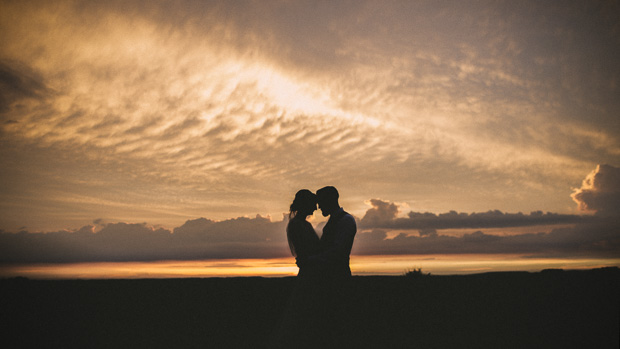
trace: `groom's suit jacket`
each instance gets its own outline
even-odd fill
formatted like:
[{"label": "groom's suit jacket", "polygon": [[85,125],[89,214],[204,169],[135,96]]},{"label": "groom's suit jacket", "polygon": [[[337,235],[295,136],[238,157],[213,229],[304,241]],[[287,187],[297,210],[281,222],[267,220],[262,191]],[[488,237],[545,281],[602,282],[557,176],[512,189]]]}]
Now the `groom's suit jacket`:
[{"label": "groom's suit jacket", "polygon": [[323,233],[321,237],[321,241],[322,253],[319,255],[325,264],[328,275],[336,277],[342,277],[351,276],[351,271],[349,265],[350,255],[355,235],[357,230],[355,220],[352,215],[340,208],[340,210],[332,214],[323,229]]}]

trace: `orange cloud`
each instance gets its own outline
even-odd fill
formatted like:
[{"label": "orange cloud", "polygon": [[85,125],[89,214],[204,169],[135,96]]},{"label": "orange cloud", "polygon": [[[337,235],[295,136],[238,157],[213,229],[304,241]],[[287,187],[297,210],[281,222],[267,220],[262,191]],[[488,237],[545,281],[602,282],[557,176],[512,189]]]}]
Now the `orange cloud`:
[{"label": "orange cloud", "polygon": [[600,215],[610,215],[620,213],[620,168],[604,164],[598,166],[584,179],[580,188],[575,189],[571,196],[575,202],[579,205],[579,209],[583,211],[593,211]]}]

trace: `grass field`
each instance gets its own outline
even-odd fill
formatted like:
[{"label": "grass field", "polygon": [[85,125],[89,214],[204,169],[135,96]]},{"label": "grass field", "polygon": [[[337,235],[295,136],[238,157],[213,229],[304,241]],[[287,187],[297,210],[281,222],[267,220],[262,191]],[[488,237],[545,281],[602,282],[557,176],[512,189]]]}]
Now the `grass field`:
[{"label": "grass field", "polygon": [[[0,348],[266,348],[279,343],[288,348],[309,347],[394,348],[619,348],[620,271],[617,267],[585,271],[560,271],[492,273],[458,276],[356,276],[340,296],[325,286],[301,290],[295,278],[230,278],[106,280],[31,280],[20,278],[0,280],[2,336]],[[290,338],[282,339],[282,332],[295,334]]]}]

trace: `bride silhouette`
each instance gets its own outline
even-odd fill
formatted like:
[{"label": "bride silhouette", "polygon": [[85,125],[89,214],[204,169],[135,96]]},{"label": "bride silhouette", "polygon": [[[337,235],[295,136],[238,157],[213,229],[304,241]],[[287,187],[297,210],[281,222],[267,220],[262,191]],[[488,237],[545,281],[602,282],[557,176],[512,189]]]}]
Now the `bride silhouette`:
[{"label": "bride silhouette", "polygon": [[[299,348],[321,347],[316,345],[316,339],[322,338],[319,324],[323,314],[320,311],[322,307],[321,287],[318,282],[321,273],[317,265],[307,265],[300,266],[294,287],[278,325],[272,335],[270,348],[289,348],[293,346]],[[320,240],[310,222],[307,221],[307,217],[312,215],[317,208],[317,199],[315,194],[305,188],[297,192],[290,207],[289,220],[286,230],[289,245],[292,255],[297,258],[306,258],[321,253]]]},{"label": "bride silhouette", "polygon": [[[312,215],[317,209],[317,196],[309,190],[303,189],[297,192],[293,201],[290,206],[289,221],[286,230],[289,245],[292,255],[298,259],[306,259],[311,256],[319,254],[321,251],[320,240],[311,223],[307,221],[307,217]],[[321,273],[319,264],[305,264],[299,267],[298,277],[309,278],[314,278],[319,277]]]}]

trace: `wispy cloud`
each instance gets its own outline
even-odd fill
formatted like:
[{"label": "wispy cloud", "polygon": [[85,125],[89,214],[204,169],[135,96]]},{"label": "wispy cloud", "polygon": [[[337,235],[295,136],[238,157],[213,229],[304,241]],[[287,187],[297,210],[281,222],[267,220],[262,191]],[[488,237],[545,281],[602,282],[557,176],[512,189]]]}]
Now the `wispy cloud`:
[{"label": "wispy cloud", "polygon": [[[357,214],[363,214],[362,198],[390,197],[398,201],[425,202],[423,209],[481,211],[495,206],[503,211],[569,210],[571,203],[564,192],[597,163],[617,163],[619,154],[617,89],[620,40],[614,15],[603,4],[559,6],[534,2],[525,7],[493,2],[459,4],[406,2],[304,3],[208,2],[188,0],[177,2],[59,2],[29,1],[2,4],[0,21],[2,94],[2,141],[20,150],[2,152],[3,160],[12,160],[19,173],[37,168],[37,151],[63,155],[64,175],[50,169],[27,183],[18,175],[3,175],[11,187],[36,187],[41,194],[53,191],[43,183],[56,182],[56,189],[105,200],[105,214],[118,217],[118,207],[112,213],[113,200],[137,206],[149,191],[158,193],[159,211],[173,203],[193,217],[229,206],[218,219],[255,212],[255,208],[265,208],[261,213],[279,213],[291,193],[300,188],[335,184],[351,195]],[[99,182],[118,193],[134,187],[124,198],[104,193],[88,183]],[[461,193],[450,208],[446,200],[455,190]],[[161,223],[179,224],[170,216]],[[5,205],[17,197],[2,196]],[[192,192],[181,204],[177,197]]]}]

